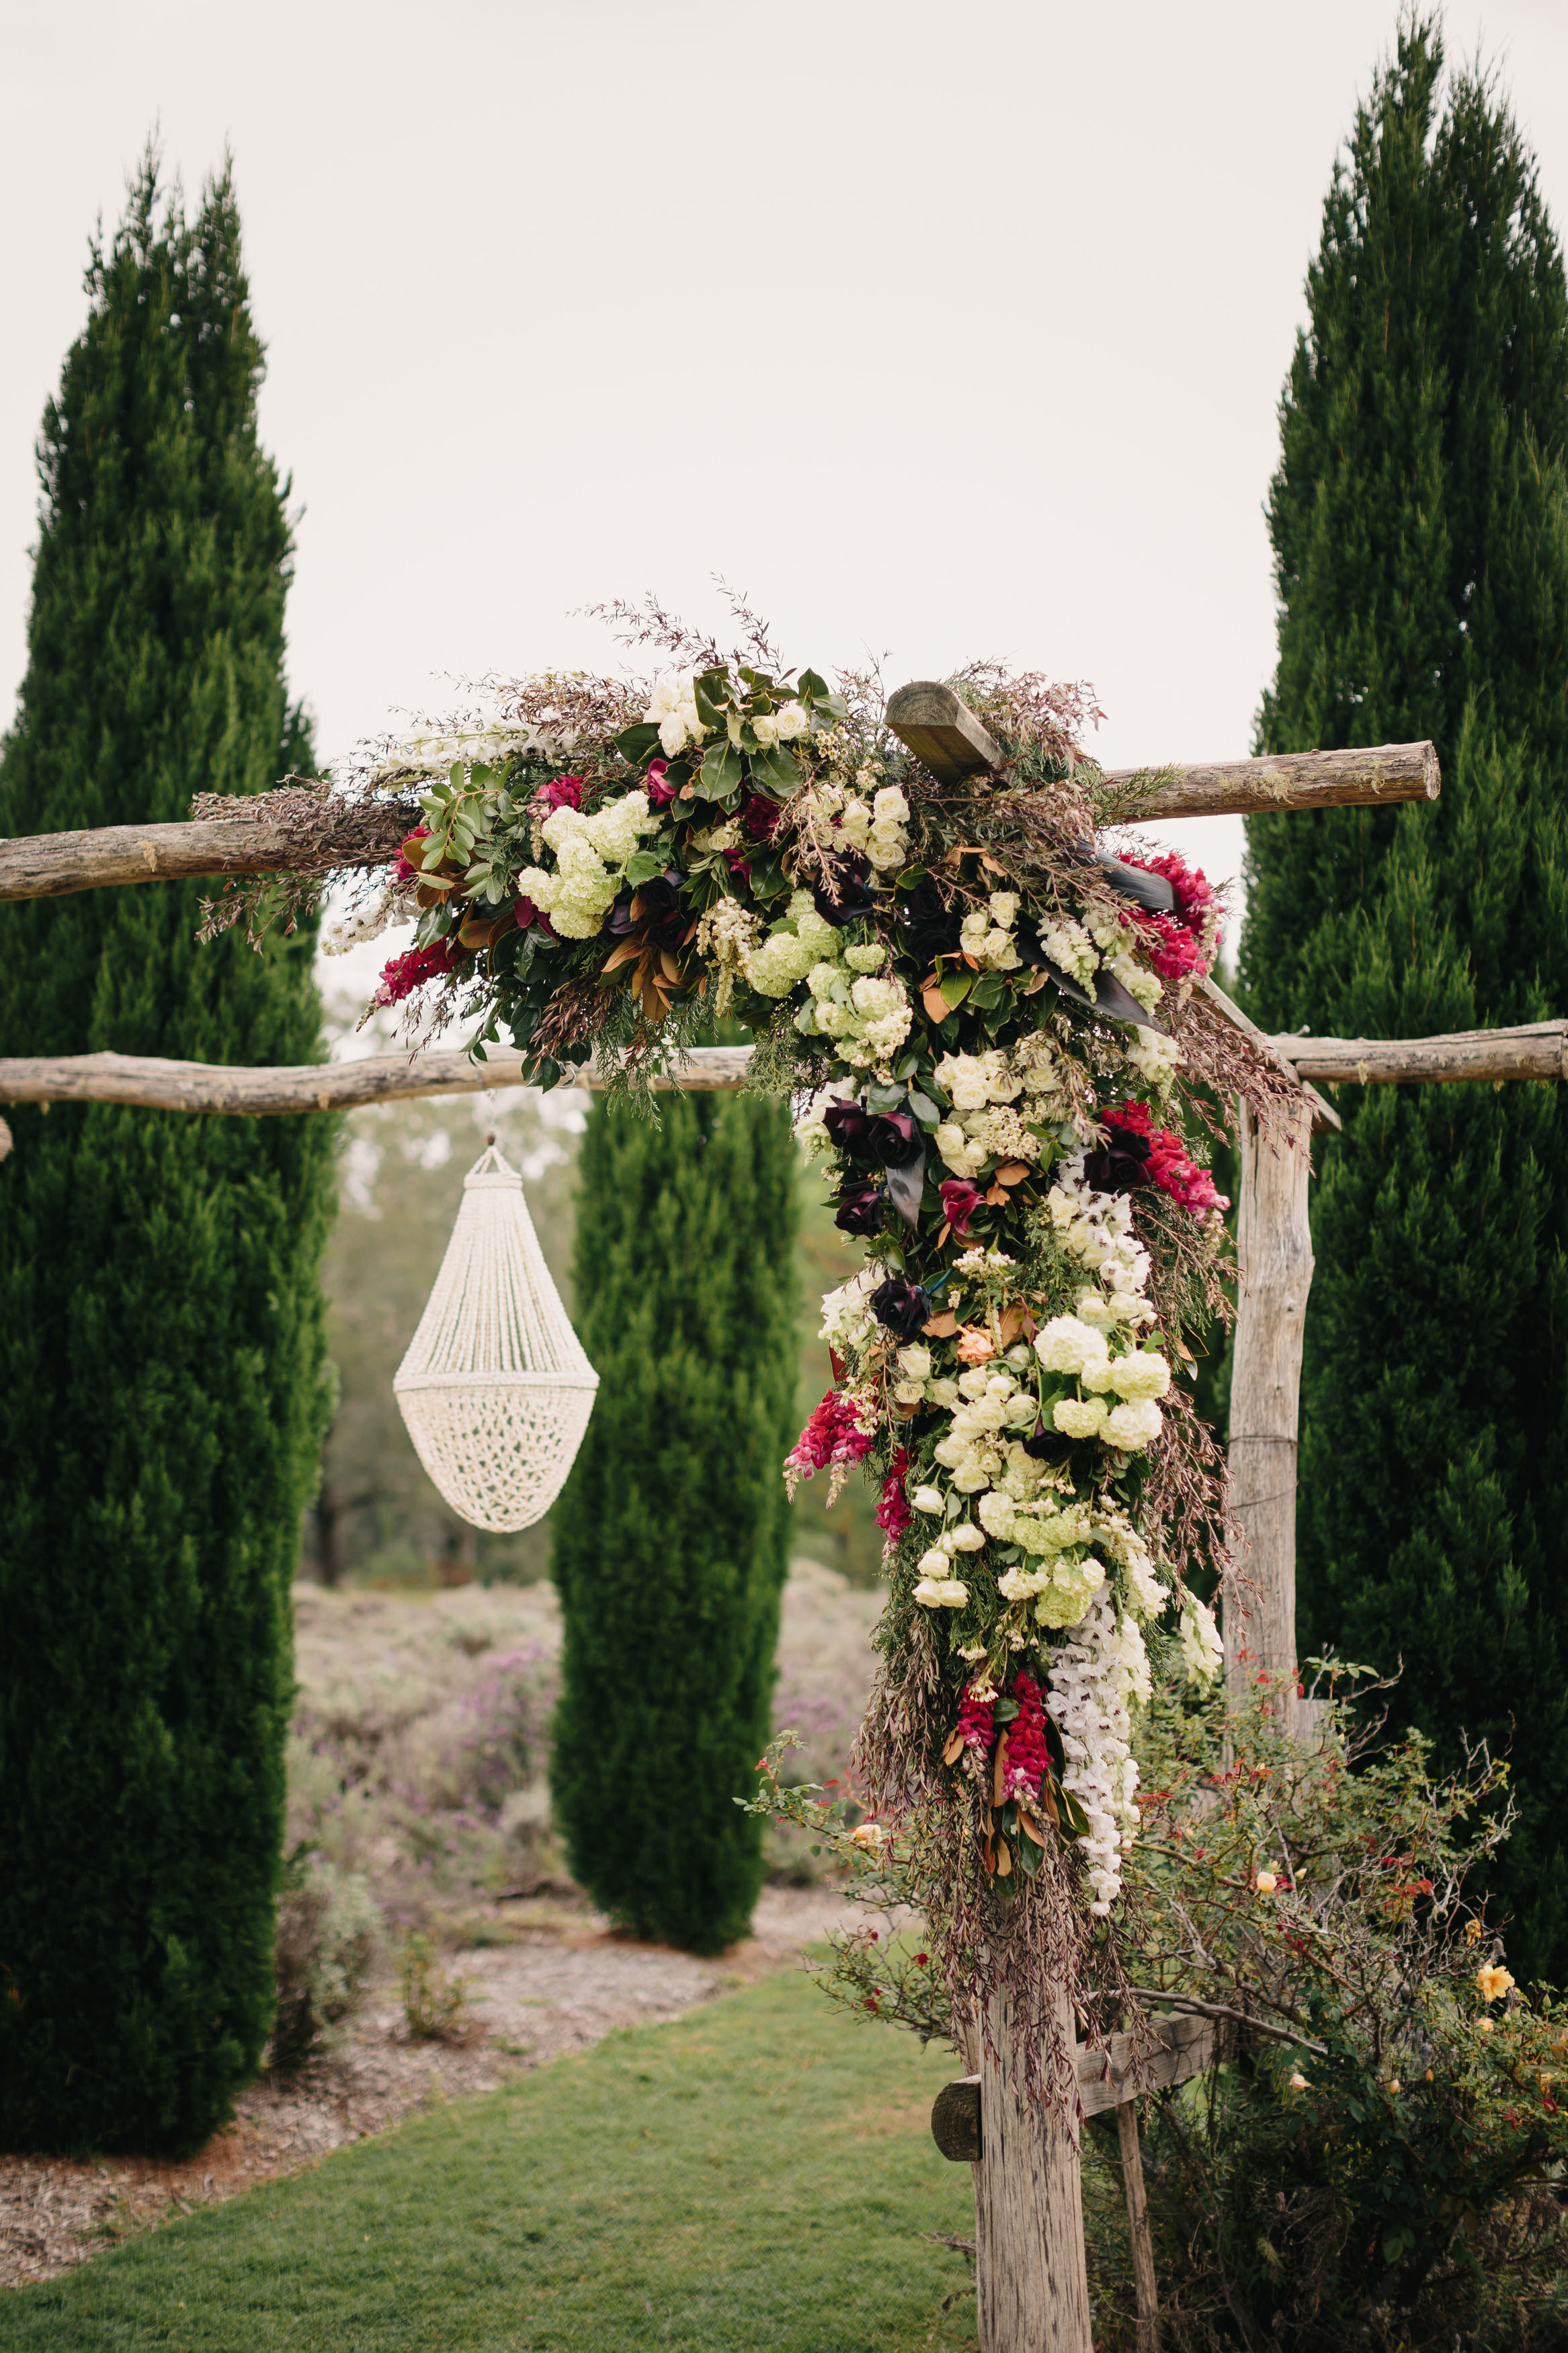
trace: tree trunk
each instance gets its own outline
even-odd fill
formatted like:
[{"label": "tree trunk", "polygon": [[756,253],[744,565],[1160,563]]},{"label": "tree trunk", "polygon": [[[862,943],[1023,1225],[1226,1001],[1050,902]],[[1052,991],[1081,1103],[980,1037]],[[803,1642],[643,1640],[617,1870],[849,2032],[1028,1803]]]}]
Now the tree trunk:
[{"label": "tree trunk", "polygon": [[981,2353],[1092,2353],[1083,2230],[1074,2027],[1066,1988],[1057,1995],[1053,2044],[1046,2072],[1057,2097],[1043,2108],[1026,2100],[1009,1996],[995,1990],[986,2000],[987,2034],[977,2036],[973,2060],[981,2077],[982,2161],[974,2167],[978,2332]]},{"label": "tree trunk", "polygon": [[1227,1683],[1239,1696],[1260,1672],[1281,1682],[1288,1700],[1283,1721],[1296,1728],[1295,1532],[1299,1409],[1305,1310],[1314,1266],[1308,1215],[1310,1107],[1303,1105],[1289,1148],[1274,1149],[1259,1140],[1256,1122],[1244,1103],[1240,1114],[1240,1176],[1237,1229],[1239,1293],[1230,1412],[1229,1495],[1244,1535],[1223,1610]]}]

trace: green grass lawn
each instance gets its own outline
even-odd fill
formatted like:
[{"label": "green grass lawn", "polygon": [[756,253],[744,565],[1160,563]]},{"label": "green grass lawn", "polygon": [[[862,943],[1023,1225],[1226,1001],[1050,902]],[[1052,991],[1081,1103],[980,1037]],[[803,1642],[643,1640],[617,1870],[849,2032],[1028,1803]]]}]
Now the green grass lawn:
[{"label": "green grass lawn", "polygon": [[964,2260],[921,2233],[973,2234],[969,2169],[942,2161],[929,2137],[929,2105],[954,2063],[903,2033],[846,2021],[798,1972],[718,1999],[669,2027],[627,2031],[494,2094],[426,2115],[376,2141],[335,2153],[312,2170],[163,2227],[54,2282],[0,2297],[0,2347],[103,2353],[395,2352],[449,2348],[495,2353],[614,2353],[628,2348],[730,2353],[963,2353],[975,2345],[973,2299],[941,2306],[970,2276]]}]

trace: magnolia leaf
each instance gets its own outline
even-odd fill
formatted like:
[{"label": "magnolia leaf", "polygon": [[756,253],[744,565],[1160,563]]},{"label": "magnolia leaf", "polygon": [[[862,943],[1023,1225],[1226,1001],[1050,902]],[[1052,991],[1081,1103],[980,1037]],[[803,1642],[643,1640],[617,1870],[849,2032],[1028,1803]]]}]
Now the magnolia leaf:
[{"label": "magnolia leaf", "polygon": [[659,854],[645,849],[637,852],[628,860],[624,871],[626,881],[635,887],[654,879],[664,871],[664,860]]},{"label": "magnolia leaf", "polygon": [[966,1745],[963,1732],[955,1730],[949,1737],[942,1753],[943,1764],[951,1767],[960,1759],[963,1753]]},{"label": "magnolia leaf", "polygon": [[950,1009],[947,1000],[937,987],[931,986],[922,990],[921,1004],[928,1019],[939,1026],[948,1016]]},{"label": "magnolia leaf", "polygon": [[951,1337],[956,1334],[958,1327],[956,1315],[950,1311],[927,1321],[921,1328],[925,1336],[939,1337]]},{"label": "magnolia leaf", "polygon": [[649,722],[628,727],[614,739],[614,748],[632,765],[641,765],[659,744],[659,733],[658,725]]},{"label": "magnolia leaf", "polygon": [[938,992],[942,999],[945,1010],[954,1010],[970,993],[973,986],[973,975],[963,972],[949,972],[943,974],[938,985]]}]

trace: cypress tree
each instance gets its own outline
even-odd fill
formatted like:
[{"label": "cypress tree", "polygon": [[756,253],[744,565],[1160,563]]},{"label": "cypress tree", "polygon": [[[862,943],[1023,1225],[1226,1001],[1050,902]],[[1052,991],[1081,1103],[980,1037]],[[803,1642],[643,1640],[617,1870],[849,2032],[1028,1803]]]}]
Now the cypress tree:
[{"label": "cypress tree", "polygon": [[[0,2135],[5,2147],[188,2148],[212,2130],[262,2054],[271,2009],[273,1902],[282,1828],[284,1739],[292,1683],[289,1595],[324,1403],[319,1262],[331,1209],[332,1139],[325,1121],[203,1119],[102,1105],[14,1111],[15,1150],[0,1174],[0,1353],[7,1436],[0,1599]],[[43,421],[39,533],[21,707],[0,759],[0,829],[7,835],[188,816],[193,792],[256,793],[309,754],[283,684],[283,606],[291,566],[286,490],[256,438],[262,351],[252,324],[227,169],[188,220],[177,200],[162,210],[149,155],[118,234],[89,256],[88,319]],[[198,947],[199,887],[157,884],[7,909],[0,971],[0,1055],[118,1051],[247,1064],[309,1060],[318,1052],[319,1008],[304,936],[253,952],[235,934]]]},{"label": "cypress tree", "polygon": [[[1446,76],[1436,21],[1407,17],[1331,183],[1300,336],[1281,406],[1282,453],[1268,507],[1279,600],[1278,676],[1260,713],[1262,750],[1435,738],[1445,775],[1437,805],[1250,819],[1242,975],[1251,1010],[1269,1027],[1397,1038],[1568,1014],[1568,288],[1530,153],[1486,74]],[[1301,1642],[1402,1672],[1394,1718],[1424,1726],[1451,1764],[1465,1735],[1513,1749],[1520,1823],[1494,1873],[1516,1971],[1568,1972],[1563,1820],[1568,1806],[1568,1586],[1561,1569],[1568,1493],[1568,1113],[1561,1089],[1516,1086],[1342,1090],[1343,1140],[1320,1146],[1313,1215],[1317,1272],[1306,1331],[1300,1542]]]},{"label": "cypress tree", "polygon": [[761,1826],[733,1801],[755,1791],[754,1763],[766,1742],[789,1525],[782,1461],[789,1447],[796,1367],[793,1250],[796,1216],[795,1151],[785,1107],[750,1096],[666,1098],[658,1127],[627,1109],[595,1106],[583,1141],[575,1266],[578,1330],[602,1380],[584,1444],[555,1514],[554,1567],[565,1635],[552,1782],[574,1873],[605,1912],[637,1933],[709,1954],[744,1933],[762,1880]]}]

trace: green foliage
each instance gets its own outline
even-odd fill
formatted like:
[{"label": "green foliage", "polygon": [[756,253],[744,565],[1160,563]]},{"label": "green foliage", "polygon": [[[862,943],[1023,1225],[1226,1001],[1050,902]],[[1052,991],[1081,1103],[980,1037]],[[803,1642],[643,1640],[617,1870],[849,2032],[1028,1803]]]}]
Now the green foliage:
[{"label": "green foliage", "polygon": [[963,2263],[937,2235],[973,2232],[971,2176],[940,2157],[929,2136],[929,2108],[952,2063],[903,2040],[855,2032],[793,1970],[711,2001],[677,2022],[610,2036],[589,2053],[531,2071],[498,2094],[453,2103],[392,2132],[333,2153],[306,2172],[177,2221],[46,2284],[14,2291],[5,2306],[6,2353],[91,2348],[109,2353],[973,2353],[974,2306]]},{"label": "green foliage", "polygon": [[[288,1593],[325,1405],[318,1267],[331,1209],[332,1133],[325,1120],[212,1121],[104,1106],[14,1111],[15,1152],[0,1174],[0,1370],[7,1437],[0,1677],[0,2141],[5,2146],[190,2147],[210,2132],[262,2053],[272,2010],[272,1947],[290,1671]],[[89,315],[43,420],[40,530],[22,705],[0,767],[0,832],[182,818],[194,791],[260,791],[309,749],[282,683],[284,599],[291,568],[286,488],[256,441],[261,350],[250,321],[233,193],[226,173],[188,223],[174,205],[159,219],[153,162],[135,181],[124,226],[88,269]],[[306,939],[196,947],[197,892],[160,885],[8,909],[0,983],[0,1054],[104,1050],[247,1063],[301,1062],[317,1052],[319,1013]]]},{"label": "green foliage", "polygon": [[583,1143],[576,1264],[577,1328],[602,1380],[588,1433],[557,1514],[554,1568],[564,1620],[563,1684],[552,1778],[557,1816],[578,1880],[616,1921],[699,1952],[717,1951],[744,1931],[762,1877],[760,1829],[735,1808],[767,1736],[789,1521],[781,1465],[794,1433],[795,1158],[785,1107],[739,1095],[665,1098],[658,1127],[624,1108],[595,1105]]},{"label": "green foliage", "polygon": [[[1337,170],[1308,285],[1310,313],[1281,406],[1283,452],[1269,506],[1280,600],[1279,673],[1260,715],[1264,749],[1435,738],[1445,773],[1438,804],[1250,819],[1242,978],[1250,1009],[1270,1029],[1394,1037],[1528,1021],[1568,1012],[1568,712],[1561,691],[1568,657],[1568,287],[1529,150],[1486,79],[1442,76],[1442,46],[1430,23],[1408,20]],[[1496,1866],[1521,1967],[1561,1978],[1568,1967],[1563,1807],[1568,1799],[1568,1596],[1556,1558],[1568,1506],[1568,1112],[1560,1088],[1342,1089],[1343,1139],[1321,1144],[1313,1219],[1317,1270],[1306,1339],[1300,1546],[1301,1640],[1405,1669],[1393,1704],[1401,1722],[1425,1725],[1451,1766],[1467,1733],[1501,1751],[1520,1736],[1519,1828]]]},{"label": "green foliage", "polygon": [[281,2073],[292,2072],[333,2043],[337,2031],[362,2008],[379,1939],[381,1915],[363,1875],[342,1872],[330,1861],[296,1849],[286,1861],[279,1901],[275,1957],[276,2006],[268,2055],[270,2067]]},{"label": "green foliage", "polygon": [[469,1981],[448,1973],[440,1963],[430,1937],[420,1930],[407,1936],[402,1956],[400,1978],[402,2004],[407,2031],[414,2040],[458,2042],[467,2038],[472,2029]]}]

